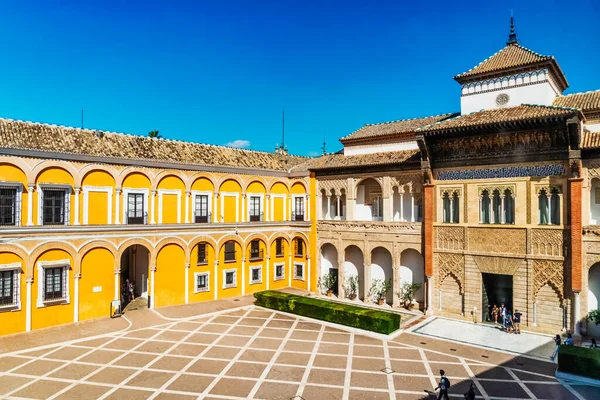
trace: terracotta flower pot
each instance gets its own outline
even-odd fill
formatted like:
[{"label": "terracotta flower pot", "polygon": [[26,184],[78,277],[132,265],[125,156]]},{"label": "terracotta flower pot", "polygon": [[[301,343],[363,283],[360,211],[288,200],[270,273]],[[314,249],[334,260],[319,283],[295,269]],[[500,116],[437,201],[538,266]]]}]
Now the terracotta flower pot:
[{"label": "terracotta flower pot", "polygon": [[382,305],[384,304],[384,299],[378,299],[377,304],[381,306]]},{"label": "terracotta flower pot", "polygon": [[349,296],[349,299],[353,301],[356,300],[357,296],[356,294],[353,294]]},{"label": "terracotta flower pot", "polygon": [[328,296],[326,297],[331,297],[333,293],[333,292],[332,290],[328,290],[326,294]]}]

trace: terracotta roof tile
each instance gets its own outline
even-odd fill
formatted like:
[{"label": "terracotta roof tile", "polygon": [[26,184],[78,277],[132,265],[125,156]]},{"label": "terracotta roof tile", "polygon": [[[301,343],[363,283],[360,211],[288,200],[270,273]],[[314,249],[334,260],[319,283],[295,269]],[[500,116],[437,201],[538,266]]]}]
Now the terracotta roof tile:
[{"label": "terracotta roof tile", "polygon": [[594,132],[584,129],[583,139],[583,143],[582,147],[585,149],[595,149],[600,148],[600,131]]},{"label": "terracotta roof tile", "polygon": [[341,143],[348,143],[357,140],[372,138],[381,138],[385,136],[390,136],[405,133],[412,133],[419,127],[443,120],[459,114],[448,113],[439,115],[419,118],[400,120],[376,124],[368,124],[356,131],[340,139]]},{"label": "terracotta roof tile", "polygon": [[457,80],[470,77],[477,75],[491,73],[535,63],[540,62],[553,60],[555,57],[541,55],[518,44],[510,44],[505,47],[493,55],[476,66],[465,72],[454,77]]},{"label": "terracotta roof tile", "polygon": [[554,100],[553,105],[558,106],[577,108],[581,109],[582,111],[593,110],[600,110],[600,90],[595,90],[597,91],[593,91],[578,93],[570,94],[558,97]]},{"label": "terracotta roof tile", "polygon": [[154,139],[146,137],[37,123],[27,122],[0,118],[0,148],[49,152],[107,158],[116,162],[120,159],[165,162],[193,165],[221,166],[275,170],[288,170],[295,165],[307,161],[304,157],[282,156],[271,153],[225,147],[164,139]]},{"label": "terracotta roof tile", "polygon": [[343,154],[329,154],[309,160],[301,166],[308,170],[321,170],[342,168],[349,167],[362,167],[414,163],[420,163],[419,150],[405,150],[407,151],[385,152],[370,154],[346,156]]},{"label": "terracotta roof tile", "polygon": [[521,121],[539,119],[537,118],[555,117],[571,115],[578,113],[577,109],[562,107],[522,104],[518,106],[479,111],[463,115],[419,128],[417,132],[429,133],[444,130],[489,125],[507,122]]}]

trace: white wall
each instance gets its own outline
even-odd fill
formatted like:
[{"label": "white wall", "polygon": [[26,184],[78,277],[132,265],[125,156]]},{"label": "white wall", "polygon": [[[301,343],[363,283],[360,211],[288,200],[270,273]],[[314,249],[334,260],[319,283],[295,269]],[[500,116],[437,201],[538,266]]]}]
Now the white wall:
[{"label": "white wall", "polygon": [[509,94],[509,102],[502,107],[510,107],[525,104],[552,105],[553,102],[557,95],[550,83],[546,81],[525,86],[515,87],[505,87],[483,93],[464,95],[461,98],[461,111],[462,115],[483,110],[495,109],[500,107],[496,105],[496,97],[501,93]]},{"label": "white wall", "polygon": [[600,189],[600,179],[592,179],[592,186],[590,192],[590,200],[589,204],[590,214],[590,218],[589,225],[600,225],[600,204],[596,204],[595,200],[597,199],[595,195],[596,189]]},{"label": "white wall", "polygon": [[[417,282],[423,284],[424,282],[424,264],[423,259],[420,253],[413,249],[404,250],[401,255],[400,276],[401,284],[406,282],[409,283]],[[419,302],[424,302],[424,285],[420,290],[416,292],[415,299]]]},{"label": "white wall", "polygon": [[140,295],[143,297],[148,297],[148,285],[149,263],[149,254],[148,250],[143,247],[138,245],[135,256],[135,291],[136,295]]},{"label": "white wall", "polygon": [[321,277],[329,273],[331,268],[338,269],[337,253],[335,248],[331,244],[327,244],[322,247],[321,252]]},{"label": "white wall", "polygon": [[[385,249],[380,247],[373,250],[371,257],[371,279],[373,280],[377,279],[384,280],[392,279],[392,259],[390,253]],[[386,297],[386,302],[391,303],[396,292],[398,288],[391,288]]]},{"label": "white wall", "polygon": [[347,248],[345,252],[344,267],[345,278],[348,278],[350,276],[358,276],[359,280],[358,286],[358,297],[362,300],[364,300],[365,293],[366,293],[364,285],[364,260],[362,252],[356,247],[352,246]]},{"label": "white wall", "polygon": [[357,193],[355,209],[354,220],[359,221],[372,221],[372,207],[364,204],[365,202],[365,188],[362,184],[357,187]]},{"label": "white wall", "polygon": [[416,140],[404,140],[402,141],[379,144],[360,145],[348,146],[344,146],[344,155],[348,156],[366,154],[371,154],[376,153],[397,151],[412,150],[418,150],[418,146]]}]

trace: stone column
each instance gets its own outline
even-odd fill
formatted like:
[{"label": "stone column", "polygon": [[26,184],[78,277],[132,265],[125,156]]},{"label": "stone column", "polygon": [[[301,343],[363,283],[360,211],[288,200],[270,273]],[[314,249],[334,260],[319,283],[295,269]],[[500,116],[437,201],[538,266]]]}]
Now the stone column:
[{"label": "stone column", "polygon": [[397,294],[400,290],[401,283],[400,276],[400,267],[397,262],[395,262],[392,269],[393,275],[392,280],[393,278],[392,294],[393,298],[392,305],[394,307],[400,307],[400,300]]},{"label": "stone column", "polygon": [[185,205],[185,224],[190,223],[190,216],[191,202],[192,198],[191,195],[191,191],[186,191],[186,198],[184,203]]},{"label": "stone column", "polygon": [[155,306],[155,277],[156,267],[155,265],[150,267],[150,287],[151,285],[150,293],[150,297],[149,308],[154,308]]},{"label": "stone column", "polygon": [[369,290],[370,292],[372,282],[371,279],[371,275],[370,262],[369,264],[365,263],[363,266],[364,272],[364,279],[363,277],[364,285],[363,291],[364,295],[364,302],[367,303],[371,303],[373,302],[369,295]]},{"label": "stone column", "polygon": [[[267,222],[272,221],[272,218],[270,217],[271,211],[270,194],[266,194],[265,206],[264,215],[264,220]],[[267,205],[269,206],[267,212]]]},{"label": "stone column", "polygon": [[74,316],[73,318],[75,324],[79,321],[79,281],[81,277],[81,274],[74,274],[74,296],[73,303]]},{"label": "stone column", "polygon": [[500,212],[500,222],[501,224],[505,224],[506,223],[505,216],[505,196],[503,195],[500,196],[501,201]]},{"label": "stone column", "polygon": [[311,292],[311,259],[309,254],[307,254],[306,258],[307,272],[306,276],[307,280],[307,291]]},{"label": "stone column", "polygon": [[115,270],[114,272],[115,276],[114,283],[114,299],[116,300],[120,300],[120,295],[119,291],[120,285],[120,278],[121,270]]},{"label": "stone column", "polygon": [[32,323],[32,291],[33,277],[27,277],[26,280],[26,330],[27,332],[31,331]]},{"label": "stone column", "polygon": [[427,303],[426,308],[426,314],[429,315],[433,315],[433,277],[431,276],[426,276],[426,280],[427,290],[426,299]]},{"label": "stone column", "polygon": [[218,200],[219,194],[218,192],[214,192],[213,197],[213,210],[212,208],[213,223],[217,223],[218,221]]},{"label": "stone column", "polygon": [[406,219],[404,215],[404,191],[400,191],[402,192],[399,192],[400,198],[400,212],[399,210],[400,216],[400,221],[405,221]]},{"label": "stone column", "polygon": [[28,190],[27,217],[27,221],[26,225],[28,226],[32,226],[33,224],[33,199],[35,187],[35,184],[28,184]]},{"label": "stone column", "polygon": [[115,224],[120,224],[120,210],[121,196],[121,192],[122,192],[121,188],[116,188],[115,190],[116,194],[115,199]]},{"label": "stone column", "polygon": [[580,321],[581,317],[580,310],[580,293],[578,292],[574,292],[573,303],[573,315],[574,319],[573,323],[574,327],[574,335],[575,337],[579,337],[581,336]]},{"label": "stone column", "polygon": [[212,299],[217,300],[218,298],[218,261],[214,261],[214,266],[213,277],[214,285],[213,289],[214,293],[214,298]]},{"label": "stone column", "polygon": [[347,203],[346,209],[347,211],[346,220],[350,221],[354,221],[355,219],[355,213],[356,199],[351,199],[347,197],[346,203]]},{"label": "stone column", "polygon": [[[241,213],[240,222],[244,222],[246,221],[245,210],[246,201],[247,197],[246,193],[242,193],[242,198]],[[249,221],[249,218],[248,219]]]},{"label": "stone column", "polygon": [[322,212],[322,196],[320,192],[319,193],[317,197],[317,209],[316,211],[318,221],[323,219]]},{"label": "stone column", "polygon": [[327,203],[327,213],[325,219],[330,220],[334,219],[331,216],[331,195],[326,195]]},{"label": "stone column", "polygon": [[341,221],[342,210],[341,212],[341,196],[339,195],[336,196],[337,203],[336,212],[337,210],[337,215]]},{"label": "stone column", "polygon": [[80,211],[80,207],[79,196],[81,189],[78,185],[74,189],[74,200],[75,204],[74,211],[74,225],[80,225],[80,216],[79,218]]},{"label": "stone column", "polygon": [[270,280],[271,280],[270,276],[271,264],[270,257],[271,256],[267,255],[266,260],[266,273],[264,279],[266,278],[266,290],[269,290],[270,288]]},{"label": "stone column", "polygon": [[242,280],[241,293],[243,297],[245,295],[245,291],[246,277],[245,279],[246,273],[245,275],[246,269],[246,257],[242,257]]},{"label": "stone column", "polygon": [[[338,259],[338,297],[341,298],[345,298],[345,289],[344,291],[345,278],[344,261],[339,261]],[[359,290],[361,289],[360,287]]]},{"label": "stone column", "polygon": [[478,196],[479,202],[479,222],[482,223],[483,223],[484,219],[483,202],[483,196],[479,195],[481,196]]},{"label": "stone column", "polygon": [[150,224],[155,224],[155,199],[157,191],[156,189],[152,189],[151,192],[151,201],[150,220]]},{"label": "stone column", "polygon": [[190,263],[186,263],[184,267],[184,286],[184,300],[185,304],[189,304],[189,275]]},{"label": "stone column", "polygon": [[411,198],[411,222],[415,222],[415,209],[414,194],[412,193],[410,194]]}]

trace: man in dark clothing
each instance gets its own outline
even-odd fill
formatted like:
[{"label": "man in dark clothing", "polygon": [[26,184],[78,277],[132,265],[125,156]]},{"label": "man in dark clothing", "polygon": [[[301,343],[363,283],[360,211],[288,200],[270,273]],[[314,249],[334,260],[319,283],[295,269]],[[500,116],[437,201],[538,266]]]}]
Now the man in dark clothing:
[{"label": "man in dark clothing", "polygon": [[514,333],[519,334],[520,334],[520,320],[522,315],[523,314],[518,311],[520,310],[515,309],[515,312],[513,316],[513,321]]},{"label": "man in dark clothing", "polygon": [[440,400],[443,398],[446,400],[449,400],[448,394],[448,390],[450,386],[450,383],[447,377],[445,377],[445,372],[444,370],[440,370],[440,376],[441,376],[439,384],[434,390],[440,389],[439,394],[437,399]]}]

